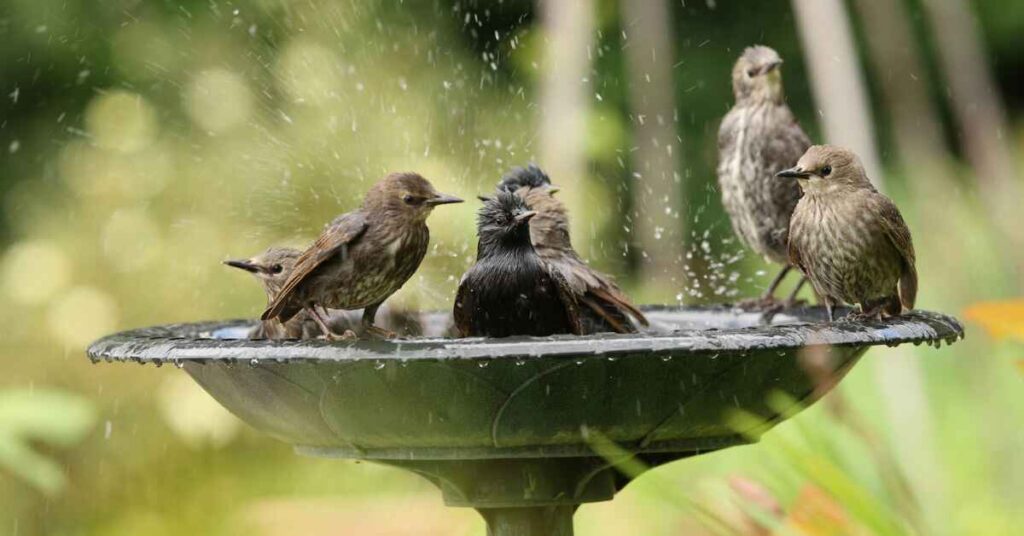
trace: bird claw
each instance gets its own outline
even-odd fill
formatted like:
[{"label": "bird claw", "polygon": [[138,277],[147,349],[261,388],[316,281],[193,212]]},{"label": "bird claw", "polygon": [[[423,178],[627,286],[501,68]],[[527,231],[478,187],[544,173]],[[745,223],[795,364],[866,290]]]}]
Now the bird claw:
[{"label": "bird claw", "polygon": [[374,325],[365,325],[364,328],[367,334],[382,339],[393,339],[398,337],[397,333]]},{"label": "bird claw", "polygon": [[877,311],[856,312],[852,312],[846,316],[840,321],[844,322],[854,323],[857,322],[881,322],[883,318],[881,310],[875,310]]},{"label": "bird claw", "polygon": [[780,301],[773,296],[761,296],[763,297],[745,299],[736,303],[735,307],[746,312],[767,312],[773,310],[780,310],[787,307],[786,302]]},{"label": "bird claw", "polygon": [[354,340],[358,337],[355,332],[351,330],[347,330],[341,334],[330,332],[322,336],[327,340],[332,341],[350,341]]}]

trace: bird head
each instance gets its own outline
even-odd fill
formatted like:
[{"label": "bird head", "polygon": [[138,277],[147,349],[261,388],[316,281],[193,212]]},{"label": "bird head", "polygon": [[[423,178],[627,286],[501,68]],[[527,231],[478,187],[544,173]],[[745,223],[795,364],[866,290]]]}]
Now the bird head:
[{"label": "bird head", "polygon": [[249,259],[223,261],[226,265],[250,272],[256,279],[260,281],[271,300],[285,283],[301,253],[297,249],[282,247],[271,247],[264,252]]},{"label": "bird head", "polygon": [[797,179],[804,192],[813,194],[833,192],[842,189],[873,188],[858,156],[849,149],[828,145],[817,145],[809,148],[799,160],[796,166],[778,173],[777,178],[785,180]]},{"label": "bird head", "polygon": [[424,222],[437,205],[461,203],[462,199],[451,195],[438,192],[431,183],[417,173],[409,172],[402,173],[391,173],[371,188],[364,200],[363,207],[367,209],[383,210],[389,217],[404,221]]},{"label": "bird head", "polygon": [[553,195],[558,189],[548,188],[523,187],[515,191],[516,195],[524,199],[529,209],[535,211],[539,214],[530,222],[530,228],[532,240],[535,245],[564,249],[572,248],[571,243],[567,210],[566,205]]},{"label": "bird head", "polygon": [[521,246],[532,246],[530,239],[530,220],[537,215],[536,211],[530,210],[524,200],[514,193],[507,190],[499,190],[494,196],[487,199],[478,213],[477,223],[479,242],[479,248],[478,255],[484,255],[498,248],[505,248]]},{"label": "bird head", "polygon": [[732,73],[732,79],[734,95],[737,101],[770,102],[781,102],[783,97],[782,81],[780,68],[783,61],[775,50],[766,46],[759,45],[746,48],[734,66]]},{"label": "bird head", "polygon": [[498,188],[508,190],[513,192],[522,187],[529,187],[541,189],[551,189],[557,192],[557,188],[553,187],[549,176],[535,164],[531,163],[526,167],[515,167],[503,175],[498,185]]}]

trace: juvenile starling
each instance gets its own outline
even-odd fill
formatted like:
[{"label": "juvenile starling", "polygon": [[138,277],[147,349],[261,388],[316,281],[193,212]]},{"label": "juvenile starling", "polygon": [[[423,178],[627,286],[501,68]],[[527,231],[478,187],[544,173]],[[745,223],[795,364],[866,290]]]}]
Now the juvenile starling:
[{"label": "juvenile starling", "polygon": [[502,337],[517,335],[530,335],[541,336],[562,333],[583,334],[575,301],[563,278],[556,272],[548,272],[531,244],[529,222],[537,213],[529,210],[523,199],[508,191],[502,189],[492,198],[487,199],[478,214],[478,241],[477,262],[466,272],[460,283],[454,305],[455,325],[460,337],[479,336]]},{"label": "juvenile starling", "polygon": [[[225,261],[224,264],[250,272],[261,284],[266,294],[269,303],[277,296],[291,272],[302,251],[293,248],[271,247],[264,252],[250,259],[232,260]],[[305,311],[301,311],[283,324],[275,320],[264,320],[249,333],[249,339],[298,339],[315,337],[319,330],[312,318]]]},{"label": "juvenile starling", "polygon": [[[787,240],[790,218],[800,196],[800,190],[795,183],[775,180],[775,174],[794,165],[811,144],[784,100],[780,67],[783,62],[775,50],[764,46],[746,48],[732,70],[732,83],[736,103],[722,120],[718,135],[719,162],[717,172],[724,208],[729,215],[735,233],[745,245],[768,261],[785,265],[760,299],[752,303],[764,306],[775,305],[774,293],[790,268],[787,262]],[[802,284],[802,280],[786,303],[792,303]]]},{"label": "juvenile starling", "polygon": [[911,234],[895,204],[872,186],[858,157],[847,149],[825,145],[811,147],[794,167],[779,173],[780,181],[798,182],[804,193],[794,212],[791,222],[788,247],[790,262],[804,273],[826,305],[830,322],[834,319],[833,307],[840,302],[860,305],[860,318],[878,318],[899,315],[903,309],[913,309],[917,291],[917,275]]},{"label": "juvenile starling", "polygon": [[437,205],[462,202],[459,198],[437,192],[427,180],[415,173],[393,173],[381,180],[368,191],[360,209],[338,216],[297,260],[295,267],[279,293],[261,317],[264,321],[275,318],[285,323],[300,311],[306,310],[319,325],[325,336],[330,339],[355,337],[353,332],[347,332],[340,336],[332,331],[314,306],[349,310],[363,308],[362,324],[367,333],[382,337],[395,337],[394,333],[374,325],[376,313],[381,304],[411,277],[425,256],[429,241],[429,231],[425,221]]},{"label": "juvenile starling", "polygon": [[581,306],[580,311],[585,333],[605,332],[634,333],[636,328],[628,316],[632,315],[643,326],[649,325],[646,317],[634,306],[629,298],[609,277],[593,269],[583,261],[573,247],[571,242],[567,210],[564,204],[553,196],[560,190],[553,186],[547,174],[534,164],[530,164],[527,168],[515,167],[504,176],[499,184],[499,188],[512,191],[525,200],[529,209],[538,213],[529,221],[531,240],[538,255],[549,271],[557,271],[566,282],[574,297]]}]

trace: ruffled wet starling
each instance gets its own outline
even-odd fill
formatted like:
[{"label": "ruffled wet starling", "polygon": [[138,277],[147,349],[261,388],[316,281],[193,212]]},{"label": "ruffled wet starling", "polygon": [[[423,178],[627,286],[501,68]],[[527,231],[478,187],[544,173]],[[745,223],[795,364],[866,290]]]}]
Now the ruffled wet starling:
[{"label": "ruffled wet starling", "polygon": [[[348,310],[365,308],[361,322],[368,334],[384,337],[394,337],[393,333],[374,325],[377,308],[413,275],[424,257],[429,243],[429,231],[425,221],[435,206],[462,201],[458,198],[437,192],[427,180],[415,173],[392,173],[370,188],[360,209],[338,216],[311,246],[298,258],[294,269],[279,294],[263,314],[262,319],[278,318],[284,323],[305,308],[318,323],[327,338],[339,338],[316,313],[315,306]],[[342,337],[351,338],[354,333],[346,332]]]},{"label": "ruffled wet starling", "polygon": [[[733,67],[732,80],[735,104],[722,120],[718,136],[719,158],[717,173],[723,204],[730,217],[735,233],[745,245],[768,261],[785,265],[756,304],[764,306],[775,305],[774,292],[790,268],[787,259],[787,240],[790,218],[800,197],[800,189],[794,183],[775,180],[775,174],[794,165],[811,144],[784,100],[780,67],[783,62],[775,50],[764,46],[755,46],[746,49]],[[799,289],[798,285],[790,301]]]},{"label": "ruffled wet starling", "polygon": [[537,213],[529,210],[524,200],[507,190],[501,190],[492,198],[486,199],[478,214],[478,243],[477,262],[466,272],[460,283],[454,306],[454,317],[456,328],[461,337],[478,336],[502,337],[516,335],[531,335],[540,336],[563,333],[582,334],[577,305],[565,281],[558,272],[549,272],[535,251],[530,239],[530,221]]},{"label": "ruffled wet starling", "polygon": [[560,190],[553,186],[547,174],[533,163],[526,168],[516,167],[503,176],[498,188],[512,190],[525,200],[529,209],[538,213],[530,222],[531,240],[537,253],[548,269],[560,273],[579,304],[585,333],[608,332],[631,333],[637,330],[629,316],[644,326],[648,325],[648,321],[610,277],[595,270],[585,263],[574,249],[571,242],[567,210],[564,204],[553,195]]},{"label": "ruffled wet starling", "polygon": [[779,172],[777,181],[797,182],[804,193],[794,212],[790,228],[788,249],[790,261],[802,271],[825,302],[829,318],[833,320],[833,307],[840,302],[860,305],[860,317],[894,316],[914,306],[917,290],[915,255],[910,232],[895,204],[872,186],[858,157],[847,149],[827,145],[811,147],[793,168]]}]

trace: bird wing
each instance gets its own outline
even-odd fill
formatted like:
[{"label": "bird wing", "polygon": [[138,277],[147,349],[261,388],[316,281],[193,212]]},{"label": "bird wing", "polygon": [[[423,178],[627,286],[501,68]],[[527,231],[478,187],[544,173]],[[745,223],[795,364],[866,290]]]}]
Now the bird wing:
[{"label": "bird wing", "polygon": [[907,309],[912,309],[916,300],[918,281],[916,266],[916,256],[910,231],[896,205],[887,197],[877,192],[872,193],[878,202],[880,219],[884,232],[889,240],[901,256],[903,263],[903,271],[899,280],[898,289],[901,304]]},{"label": "bird wing", "polygon": [[453,316],[456,329],[460,338],[470,336],[472,316],[472,308],[468,303],[470,290],[467,281],[476,265],[474,265],[461,279],[457,292],[453,308]]},{"label": "bird wing", "polygon": [[266,320],[280,316],[290,300],[294,290],[310,276],[323,262],[339,253],[345,254],[347,247],[361,236],[367,229],[368,223],[364,214],[360,211],[353,211],[337,217],[309,248],[304,251],[297,260],[295,266],[290,275],[273,301],[264,312],[261,318]]},{"label": "bird wing", "polygon": [[[578,296],[580,301],[592,309],[612,326],[615,331],[622,333],[629,333],[635,331],[631,326],[624,325],[623,321],[628,323],[625,314],[632,315],[642,325],[646,326],[650,324],[643,314],[614,282],[610,277],[593,269],[579,258],[574,249],[560,250],[545,248],[538,252],[549,272],[558,271],[565,279],[574,296]],[[621,320],[609,318],[611,316],[620,316]]]},{"label": "bird wing", "polygon": [[793,237],[795,236],[793,221],[797,220],[794,216],[791,221],[790,228],[788,236],[789,237],[788,244],[788,255],[790,264],[796,267],[803,272],[805,276],[809,274],[802,260],[799,249]]},{"label": "bird wing", "polygon": [[584,331],[577,300],[568,283],[562,274],[557,270],[548,270],[545,266],[545,271],[554,284],[564,308],[571,332],[576,335],[583,335]]}]

